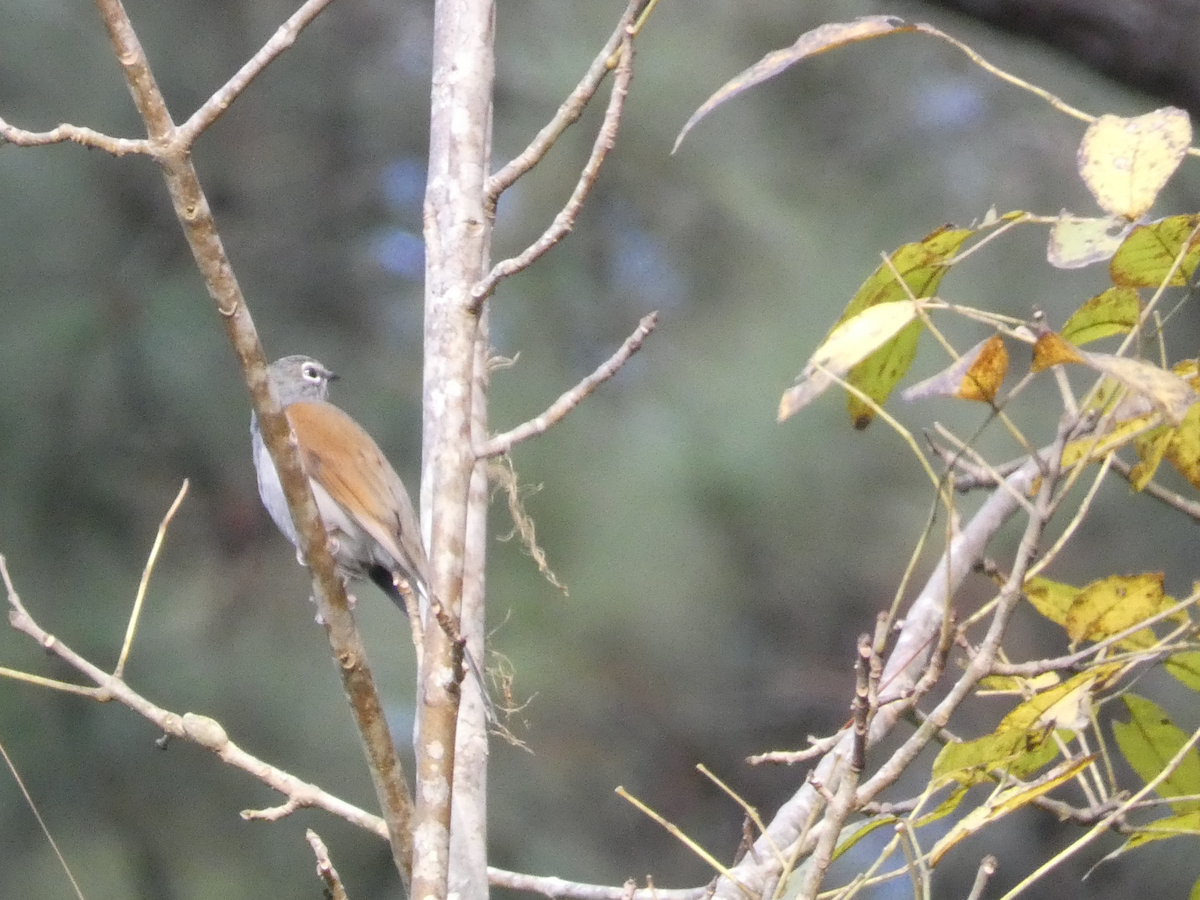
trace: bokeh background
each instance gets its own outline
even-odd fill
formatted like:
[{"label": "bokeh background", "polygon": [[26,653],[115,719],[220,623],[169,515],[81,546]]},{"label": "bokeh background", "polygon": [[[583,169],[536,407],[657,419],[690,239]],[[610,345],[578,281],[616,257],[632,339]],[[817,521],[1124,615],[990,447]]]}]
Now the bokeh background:
[{"label": "bokeh background", "polygon": [[[693,769],[704,762],[768,816],[804,772],[747,768],[747,754],[797,746],[845,720],[855,638],[889,600],[928,515],[932,493],[911,455],[884,426],[855,434],[833,395],[781,427],[773,421],[779,395],[884,251],[989,209],[1092,210],[1073,163],[1083,125],[982,72],[944,43],[900,36],[820,56],[712,114],[672,157],[671,142],[692,111],[727,78],[820,22],[882,11],[938,24],[1003,66],[1092,112],[1141,113],[1163,103],[1099,77],[1071,59],[937,7],[838,0],[816,9],[778,0],[663,3],[639,42],[635,77],[619,142],[573,235],[532,270],[503,284],[491,302],[495,350],[518,361],[493,377],[492,425],[499,431],[534,415],[611,353],[649,309],[661,310],[660,328],[630,365],[560,426],[513,454],[539,538],[570,597],[550,587],[514,540],[503,503],[497,501],[489,565],[492,646],[511,661],[524,709],[511,725],[530,750],[493,744],[490,813],[494,865],[608,884],[652,874],[660,887],[704,883],[705,865],[612,792],[622,784],[727,859],[741,838],[741,811]],[[99,664],[112,666],[156,524],[185,477],[193,486],[157,568],[127,678],[159,705],[216,716],[244,748],[367,807],[373,793],[300,568],[259,507],[250,458],[246,391],[151,162],[60,146],[0,149],[0,542],[27,606],[46,628]],[[371,429],[415,490],[420,442],[422,206],[432,4],[343,0],[324,13],[199,142],[194,155],[269,355],[307,351],[342,373],[336,399]],[[156,750],[154,730],[129,711],[0,680],[0,738],[91,900],[319,896],[303,828],[317,828],[356,898],[400,895],[384,846],[312,811],[275,824],[242,822],[238,811],[277,802],[262,786],[189,745]],[[64,0],[12,0],[0,6],[0,117],[31,130],[65,121],[136,137],[139,125],[94,9]],[[533,1],[498,8],[496,163],[513,156],[549,117],[610,32],[622,4]],[[176,118],[182,120],[255,51],[294,7],[276,0],[128,3]],[[1077,550],[1052,574],[1081,582],[1114,571],[1166,570],[1173,591],[1191,583],[1195,527],[1114,485],[1103,490]],[[1059,273],[1044,265],[1043,232],[1027,228],[952,273],[943,294],[1022,317],[1040,306],[1055,323],[1104,285],[1103,272]],[[537,235],[569,194],[600,117],[592,110],[539,169],[504,196],[496,223],[495,258],[516,252]],[[0,771],[0,897],[56,898],[70,891],[12,777]],[[362,588],[359,607],[377,677],[400,735],[411,722],[411,651],[403,620],[373,588]],[[1160,848],[1109,865],[1081,884],[1090,856],[1044,883],[1061,896],[1127,896],[1130,889],[1184,891],[1197,875]],[[934,885],[962,895],[980,853],[999,852],[1005,884],[1074,834],[1032,816],[966,847]],[[0,631],[0,665],[67,677],[21,636]],[[983,413],[932,402],[895,410],[914,429],[939,420],[968,431]],[[1163,214],[1197,209],[1200,181],[1187,164],[1159,204]],[[1026,615],[1015,626],[1014,653],[1056,651],[1062,639]],[[1033,392],[1022,414],[1035,440],[1052,434],[1054,394]],[[930,341],[916,367],[928,375],[945,361]],[[1186,314],[1175,319],[1183,354],[1197,339]],[[982,445],[1001,459],[1016,449],[999,434]]]}]

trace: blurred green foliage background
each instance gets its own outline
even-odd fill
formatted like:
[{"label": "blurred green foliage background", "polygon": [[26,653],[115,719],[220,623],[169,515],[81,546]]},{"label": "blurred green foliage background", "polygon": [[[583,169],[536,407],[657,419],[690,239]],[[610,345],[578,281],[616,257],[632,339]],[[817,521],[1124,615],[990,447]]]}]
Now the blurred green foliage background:
[{"label": "blurred green foliage background", "polygon": [[[557,428],[514,453],[541,542],[571,595],[560,597],[512,540],[490,546],[490,617],[494,648],[511,660],[526,707],[513,727],[533,752],[493,745],[491,835],[494,865],[609,884],[652,873],[660,887],[703,883],[707,868],[612,792],[621,783],[727,859],[741,838],[741,812],[692,768],[704,762],[768,815],[804,773],[746,768],[746,754],[795,746],[842,723],[851,697],[853,640],[888,602],[928,513],[932,493],[907,449],[884,426],[853,434],[833,394],[782,427],[773,422],[777,398],[882,253],[950,221],[967,224],[989,209],[1092,210],[1072,163],[1083,125],[981,72],[948,46],[913,36],[874,42],[817,58],[712,114],[671,157],[672,139],[692,111],[727,78],[820,22],[881,11],[934,22],[1004,66],[1093,112],[1140,113],[1158,104],[1108,85],[1061,59],[919,4],[837,0],[818,9],[775,0],[663,3],[638,44],[635,77],[619,142],[573,235],[531,271],[503,284],[491,302],[495,350],[519,361],[493,378],[492,426],[499,431],[534,415],[612,352],[649,309],[662,310],[659,329],[627,369]],[[249,454],[248,403],[235,364],[151,162],[62,147],[0,150],[0,356],[8,387],[0,397],[0,544],[28,608],[45,627],[101,665],[112,666],[153,530],[185,476],[193,485],[156,572],[127,678],[157,704],[216,716],[244,748],[369,808],[373,795],[300,567],[259,506]],[[343,374],[335,398],[374,432],[415,491],[420,443],[421,249],[420,241],[432,4],[345,0],[330,7],[197,144],[195,158],[269,355],[310,352]],[[388,852],[378,841],[312,812],[272,824],[242,822],[238,811],[278,802],[265,788],[190,745],[156,750],[154,730],[128,710],[0,681],[0,736],[91,900],[319,896],[303,827],[318,829],[357,899],[399,895]],[[0,117],[29,130],[67,121],[130,137],[142,132],[91,4],[12,0],[0,6]],[[500,3],[495,160],[517,154],[565,96],[617,21],[621,3]],[[128,7],[179,121],[245,61],[295,7],[277,0],[195,2],[131,0]],[[1053,573],[1066,580],[1158,568],[1186,586],[1194,529],[1116,485],[1105,488],[1077,551]],[[1055,323],[1104,285],[1103,272],[1057,273],[1043,264],[1042,233],[1030,228],[1000,242],[946,279],[944,295],[1021,316],[1040,305]],[[538,170],[503,197],[496,226],[495,259],[521,250],[567,198],[600,118],[593,109]],[[0,772],[0,897],[64,898],[70,890],[11,777]],[[411,653],[403,619],[371,587],[360,588],[360,611],[375,670],[404,742],[411,718]],[[1106,898],[1172,878],[1147,855],[1110,865],[1084,889],[1068,869],[1047,884]],[[1041,823],[994,834],[1007,879],[1063,836]],[[0,631],[0,665],[69,678],[22,636]],[[968,430],[984,413],[930,402],[896,411],[913,428],[937,419]],[[1186,164],[1159,209],[1190,212],[1200,205],[1195,164]],[[1026,408],[1031,434],[1048,438],[1056,415],[1050,390]],[[1059,641],[1029,615],[1015,632],[1032,653]],[[931,341],[917,363],[922,376],[945,362]],[[1002,460],[1017,450],[999,436],[982,445]],[[495,535],[511,529],[502,502],[496,502]],[[1178,321],[1178,336],[1195,346],[1194,326]]]}]

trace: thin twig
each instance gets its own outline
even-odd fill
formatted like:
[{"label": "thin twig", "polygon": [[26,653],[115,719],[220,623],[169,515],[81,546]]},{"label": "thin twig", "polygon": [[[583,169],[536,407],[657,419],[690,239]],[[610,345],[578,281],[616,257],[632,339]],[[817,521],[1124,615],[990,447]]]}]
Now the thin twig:
[{"label": "thin twig", "polygon": [[[962,441],[948,429],[939,423],[935,423],[934,428],[942,438],[956,447],[959,454],[970,459],[974,464],[987,473],[993,484],[1001,489],[1012,490],[1008,483],[998,470],[994,470],[986,458],[967,442]],[[1014,494],[1014,498],[1022,505],[1028,515],[1033,513],[1033,507],[1029,500],[1023,496]]]},{"label": "thin twig", "polygon": [[625,39],[644,0],[631,0],[621,17],[615,30],[593,61],[577,86],[561,105],[555,115],[538,133],[526,149],[489,178],[486,185],[486,194],[492,207],[504,191],[540,162],[562,134],[580,118],[606,76],[615,66],[614,55]]},{"label": "thin twig", "polygon": [[623,787],[617,786],[616,793],[659,824],[717,872],[737,884],[747,898],[755,896],[745,886],[738,882],[736,877],[710,853],[668,820],[631,795]]},{"label": "thin twig", "polygon": [[280,26],[272,36],[238,71],[228,82],[219,89],[177,129],[178,139],[186,146],[190,147],[199,135],[219,118],[262,71],[277,57],[292,46],[299,34],[333,0],[307,0],[301,7]]},{"label": "thin twig", "polygon": [[865,634],[860,636],[857,646],[857,656],[855,666],[856,682],[852,711],[854,738],[854,751],[851,758],[852,769],[860,774],[865,766],[869,717],[872,712],[871,698],[872,692],[871,679],[872,637]]},{"label": "thin twig", "polygon": [[543,433],[563,418],[577,406],[601,384],[613,376],[641,347],[645,339],[656,327],[659,314],[656,310],[642,318],[637,328],[614,354],[593,372],[559,398],[540,415],[511,430],[491,438],[483,447],[476,449],[476,457],[485,458],[506,454],[517,443]]},{"label": "thin twig", "polygon": [[[206,716],[190,713],[181,715],[159,707],[129,686],[124,680],[108,673],[81,656],[56,637],[43,630],[23,606],[9,575],[4,557],[0,555],[0,575],[6,588],[10,607],[9,624],[96,684],[96,688],[89,689],[91,698],[100,701],[115,700],[146,718],[165,734],[197,744],[215,753],[227,764],[245,771],[288,798],[293,808],[318,807],[385,839],[389,836],[382,820],[244,751],[229,739],[224,729],[217,721]],[[45,684],[52,689],[62,689],[53,684]],[[243,814],[248,819],[256,816]]]},{"label": "thin twig", "polygon": [[[261,72],[278,56],[293,45],[298,35],[333,0],[308,0],[281,25],[263,47],[258,51],[182,125],[172,130],[171,138],[177,147],[190,148],[201,133],[214,123]],[[64,123],[49,131],[35,132],[19,129],[0,118],[0,140],[27,147],[40,146],[71,141],[89,148],[102,150],[118,157],[132,153],[157,156],[165,149],[161,143],[145,139],[116,138],[89,128]]]},{"label": "thin twig", "polygon": [[808,737],[810,746],[803,750],[795,751],[772,751],[750,756],[746,760],[749,765],[759,765],[770,763],[791,765],[824,755],[841,741],[844,730],[822,738]]},{"label": "thin twig", "polygon": [[[85,900],[85,896],[80,887],[58,845],[41,815],[15,765],[1,742],[0,744],[0,754],[25,801],[73,888],[79,900]],[[0,556],[0,566],[4,559]]]},{"label": "thin twig", "polygon": [[[741,807],[748,820],[753,823],[760,833],[765,833],[766,827],[758,811],[719,778],[704,764],[697,764],[696,769],[708,778],[736,803]],[[778,847],[771,843],[771,849],[781,865],[785,862],[782,853]]]},{"label": "thin twig", "polygon": [[860,772],[851,761],[838,775],[840,779],[838,788],[828,804],[816,845],[803,873],[803,880],[797,896],[800,900],[815,900],[832,859],[842,829],[848,817],[853,811]]},{"label": "thin twig", "polygon": [[150,141],[143,139],[116,138],[89,128],[64,123],[46,132],[33,132],[18,128],[0,118],[0,144],[6,142],[25,147],[42,146],[67,142],[73,142],[92,149],[98,149],[119,157],[130,154],[154,155],[154,149]]},{"label": "thin twig", "polygon": [[914,900],[929,900],[929,886],[928,871],[924,857],[920,850],[913,830],[904,820],[896,823],[895,828],[900,845],[904,852],[906,863],[904,870],[909,876],[913,886],[913,894]]},{"label": "thin twig", "polygon": [[[1140,492],[1151,496],[1195,520],[1200,522],[1200,502],[1186,499],[1176,492],[1170,490],[1152,480],[1143,486]],[[1132,480],[1133,466],[1114,455],[1111,458],[1111,467],[1127,480]]]},{"label": "thin twig", "polygon": [[139,584],[121,652],[113,674],[118,678],[123,678],[124,669],[132,644],[151,575],[162,547],[169,524],[180,507],[189,487],[189,481],[185,478],[180,489],[170,507],[160,523]]},{"label": "thin twig", "polygon": [[1036,95],[1044,100],[1056,109],[1070,116],[1090,124],[1096,121],[1096,117],[1069,105],[1055,95],[1008,72],[1003,70],[989,62],[971,47],[930,25],[919,23],[914,28],[919,32],[940,38],[960,50],[977,65],[998,78]]},{"label": "thin twig", "polygon": [[572,230],[577,216],[598,177],[605,159],[615,143],[632,75],[633,49],[632,37],[627,31],[622,35],[620,52],[608,107],[593,144],[591,155],[582,170],[571,196],[549,226],[537,240],[518,255],[497,263],[471,290],[472,308],[477,310],[501,280],[523,270],[547,252]]},{"label": "thin twig", "polygon": [[69,693],[103,702],[109,699],[99,688],[79,685],[4,667],[0,667],[0,677],[33,685],[65,693]]},{"label": "thin twig", "polygon": [[[1195,592],[1186,598],[1160,610],[1119,631],[1076,652],[1059,657],[1023,663],[993,663],[990,674],[1001,676],[1026,677],[1031,678],[1046,672],[1072,669],[1108,648],[1159,622],[1184,613],[1200,599],[1200,592]],[[1154,647],[1153,654],[1157,654],[1161,651]]]},{"label": "thin twig", "polygon": [[975,880],[967,900],[980,900],[989,881],[998,869],[998,862],[995,856],[989,854],[982,859],[978,868]]},{"label": "thin twig", "polygon": [[348,900],[346,890],[339,876],[330,859],[327,847],[314,830],[308,829],[305,836],[317,859],[317,873],[324,885],[326,896],[331,900]]}]

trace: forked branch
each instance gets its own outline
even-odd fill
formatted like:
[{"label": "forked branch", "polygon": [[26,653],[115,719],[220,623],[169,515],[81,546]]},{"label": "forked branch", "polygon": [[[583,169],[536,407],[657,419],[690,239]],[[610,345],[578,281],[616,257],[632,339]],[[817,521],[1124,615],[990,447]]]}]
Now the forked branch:
[{"label": "forked branch", "polygon": [[577,86],[561,105],[553,118],[538,133],[528,147],[487,180],[486,189],[489,206],[493,208],[500,195],[509,187],[540,162],[562,134],[580,118],[606,76],[615,66],[614,55],[629,35],[629,31],[642,8],[646,6],[646,0],[631,0],[621,17],[613,33],[593,61]]},{"label": "forked branch", "polygon": [[615,144],[626,97],[632,77],[633,43],[632,34],[627,26],[621,37],[615,77],[608,107],[594,142],[591,154],[581,173],[571,196],[549,226],[537,240],[518,255],[497,263],[488,274],[475,285],[471,293],[474,309],[478,309],[495,288],[499,281],[525,269],[566,236],[573,227],[577,216],[598,176],[606,156]]},{"label": "forked branch", "polygon": [[[10,577],[4,557],[0,556],[0,574],[7,592],[10,625],[87,678],[94,686],[56,684],[44,679],[21,677],[25,681],[82,695],[99,702],[117,701],[151,722],[167,736],[195,743],[213,752],[225,763],[248,773],[287,798],[283,809],[290,811],[304,807],[317,807],[386,839],[387,829],[382,819],[348,803],[307,782],[246,752],[229,739],[221,724],[209,717],[192,713],[179,714],[160,707],[130,687],[124,679],[108,673],[74,651],[65,643],[42,628],[24,607]],[[278,818],[274,815],[244,811],[243,818]],[[14,678],[22,673],[11,673]]]},{"label": "forked branch", "polygon": [[[170,136],[169,142],[114,137],[88,128],[64,123],[49,131],[37,132],[20,129],[0,118],[0,140],[26,147],[41,146],[71,141],[93,149],[98,149],[119,157],[132,153],[157,157],[162,153],[181,148],[190,149],[198,137],[228,109],[233,102],[272,61],[293,45],[299,34],[332,0],[307,0],[243,66],[178,128],[171,126],[160,131],[160,137]],[[165,104],[153,114],[162,125]],[[152,86],[152,81],[141,78],[143,88]],[[133,36],[130,28],[123,39]],[[148,65],[143,70],[148,75],[150,71]],[[102,14],[109,15],[101,5]]]},{"label": "forked branch", "polygon": [[[279,473],[312,575],[314,594],[359,732],[385,821],[397,869],[407,884],[411,870],[412,799],[366,660],[364,648],[348,607],[343,583],[337,575],[317,509],[290,436],[290,430],[270,385],[264,356],[251,316],[221,241],[210,208],[191,159],[189,144],[294,37],[323,7],[328,0],[310,0],[194,119],[186,133],[176,128],[134,28],[120,0],[94,0],[149,138],[142,143],[105,139],[88,130],[65,126],[42,135],[22,134],[7,126],[1,136],[33,144],[72,139],[115,152],[149,152],[160,165],[177,218],[241,365],[266,443]],[[223,753],[228,741],[218,727],[211,748]],[[106,675],[106,689],[120,690],[122,682]]]}]

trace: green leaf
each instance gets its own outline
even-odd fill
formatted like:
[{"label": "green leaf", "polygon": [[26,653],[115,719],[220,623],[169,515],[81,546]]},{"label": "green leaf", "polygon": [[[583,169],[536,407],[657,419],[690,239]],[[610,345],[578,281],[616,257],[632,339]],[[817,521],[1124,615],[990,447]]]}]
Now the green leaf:
[{"label": "green leaf", "polygon": [[1056,582],[1042,577],[1035,577],[1026,580],[1023,591],[1026,597],[1040,614],[1059,625],[1065,626],[1068,612],[1081,589],[1068,584]]},{"label": "green leaf", "polygon": [[895,815],[878,815],[870,818],[862,822],[854,823],[843,828],[835,851],[831,860],[836,860],[851,849],[861,840],[882,826],[894,826],[898,820]]},{"label": "green leaf", "polygon": [[1064,681],[1036,694],[1016,707],[1003,718],[996,731],[1015,730],[1031,733],[1042,733],[1051,728],[1077,731],[1090,721],[1089,711],[1094,693],[1105,686],[1110,679],[1121,670],[1119,664],[1109,663],[1094,666]]},{"label": "green leaf", "polygon": [[977,232],[972,229],[955,229],[947,226],[933,232],[918,242],[903,245],[890,255],[891,266],[882,263],[859,289],[847,306],[838,324],[856,316],[864,310],[879,303],[909,299],[909,294],[896,280],[892,269],[899,273],[912,295],[919,299],[933,296],[948,268],[947,262],[954,256],[965,241]]},{"label": "green leaf", "polygon": [[[1122,697],[1132,717],[1128,723],[1113,722],[1113,732],[1121,752],[1131,767],[1144,781],[1149,782],[1158,776],[1169,761],[1188,740],[1189,735],[1174,725],[1164,711],[1151,701],[1133,694],[1126,694]],[[1158,784],[1157,793],[1164,798],[1200,794],[1200,755],[1193,747],[1175,772]],[[1177,815],[1200,812],[1200,801],[1190,800],[1170,804]]]},{"label": "green leaf", "polygon": [[975,740],[948,744],[940,752],[934,763],[932,773],[935,782],[943,783],[952,780],[967,786],[992,780],[991,772],[1008,772],[1021,779],[1039,770],[1056,757],[1058,750],[1054,743],[1046,740],[1050,733],[1050,728],[1038,732],[1030,732],[1020,729],[1007,728]]},{"label": "green leaf", "polygon": [[1165,661],[1164,667],[1169,674],[1194,691],[1200,691],[1200,652],[1193,651],[1174,654]]},{"label": "green leaf", "polygon": [[1163,817],[1145,825],[1141,825],[1128,842],[1127,849],[1131,849],[1154,841],[1183,836],[1200,836],[1200,809],[1189,812]]},{"label": "green leaf", "polygon": [[[908,371],[916,355],[919,339],[924,327],[923,323],[918,321],[909,325],[894,338],[853,369],[846,381],[858,388],[877,404],[882,405],[900,380]],[[874,418],[875,413],[873,407],[851,394],[847,400],[847,408],[855,428],[860,430],[866,428]]]},{"label": "green leaf", "polygon": [[1110,261],[1110,274],[1115,285],[1129,287],[1158,287],[1164,281],[1186,241],[1188,247],[1182,263],[1167,283],[1171,286],[1183,286],[1189,282],[1200,259],[1200,240],[1193,234],[1200,225],[1200,215],[1167,217],[1151,224],[1135,227]]},{"label": "green leaf", "polygon": [[[946,227],[929,234],[921,241],[904,245],[890,255],[890,264],[882,264],[865,282],[848,304],[837,325],[878,304],[918,298],[932,297],[949,268],[949,262],[966,240],[977,232],[972,229],[957,229]],[[847,380],[878,404],[884,403],[897,383],[907,372],[915,356],[923,324],[915,321],[851,371]],[[848,399],[848,410],[856,428],[865,428],[874,418],[872,407],[851,395]],[[895,272],[899,274],[904,284],[897,280]]]},{"label": "green leaf", "polygon": [[1091,583],[1079,593],[1068,612],[1065,626],[1072,645],[1084,640],[1096,641],[1101,640],[1126,629],[1159,612],[1168,602],[1163,590],[1163,572],[1125,576],[1114,575]]},{"label": "green leaf", "polygon": [[918,317],[919,304],[904,300],[869,307],[857,315],[839,323],[812,355],[794,386],[784,393],[779,405],[778,420],[783,421],[808,405],[830,386],[882,346],[891,344],[896,336]]},{"label": "green leaf", "polygon": [[1136,290],[1126,287],[1113,287],[1086,301],[1068,320],[1061,332],[1062,337],[1076,346],[1113,335],[1128,333],[1136,326],[1141,312],[1140,298]]}]

